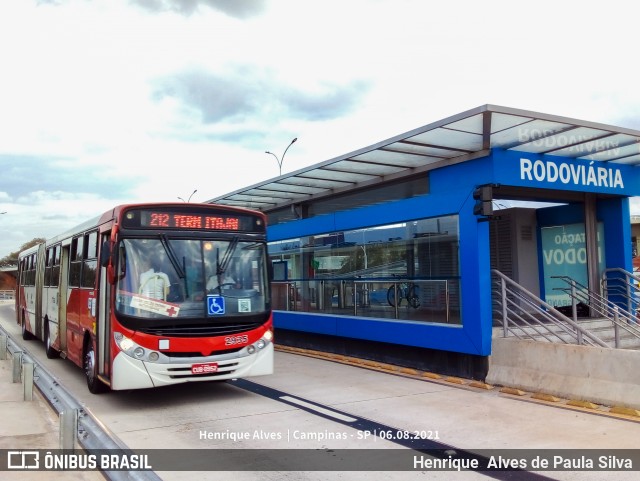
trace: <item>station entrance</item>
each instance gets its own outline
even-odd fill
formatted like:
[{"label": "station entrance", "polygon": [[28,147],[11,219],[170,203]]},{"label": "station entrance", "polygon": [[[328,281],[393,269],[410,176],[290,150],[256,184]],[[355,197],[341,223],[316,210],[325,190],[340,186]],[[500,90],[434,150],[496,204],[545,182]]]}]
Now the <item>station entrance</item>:
[{"label": "station entrance", "polygon": [[[606,269],[606,257],[604,221],[598,219],[597,212],[598,197],[559,192],[553,193],[531,189],[527,192],[499,187],[494,189],[494,202],[495,215],[490,218],[490,265],[554,307],[565,308],[572,304],[570,295],[567,291],[567,284],[572,282],[591,291],[601,293],[601,281]],[[580,309],[580,316],[584,315],[584,308]]]}]

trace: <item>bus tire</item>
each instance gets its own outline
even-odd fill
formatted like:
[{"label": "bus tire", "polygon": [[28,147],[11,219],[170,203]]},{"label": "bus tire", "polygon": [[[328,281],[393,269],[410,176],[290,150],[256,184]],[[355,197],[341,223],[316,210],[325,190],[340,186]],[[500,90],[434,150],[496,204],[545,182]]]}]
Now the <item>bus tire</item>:
[{"label": "bus tire", "polygon": [[52,343],[49,329],[48,324],[48,320],[45,320],[45,352],[48,359],[54,359],[59,357],[59,351],[52,347]]},{"label": "bus tire", "polygon": [[90,337],[87,337],[84,344],[85,346],[83,350],[83,371],[84,369],[88,389],[93,394],[100,394],[106,390],[106,385],[99,380],[97,373],[97,368],[95,352],[93,342]]}]

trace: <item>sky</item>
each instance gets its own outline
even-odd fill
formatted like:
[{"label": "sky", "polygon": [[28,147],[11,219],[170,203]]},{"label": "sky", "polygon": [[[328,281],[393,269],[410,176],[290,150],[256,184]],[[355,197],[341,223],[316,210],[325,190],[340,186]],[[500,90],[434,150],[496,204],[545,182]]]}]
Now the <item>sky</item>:
[{"label": "sky", "polygon": [[[51,238],[122,203],[148,201],[202,202],[280,175],[277,160],[265,150],[281,156],[293,138],[298,138],[283,158],[283,174],[345,154],[430,123],[485,104],[494,104],[640,130],[640,93],[636,72],[640,4],[624,1],[536,1],[322,0],[1,0],[0,11],[0,213],[0,259],[36,237]],[[640,214],[640,207],[634,199],[631,212]]]}]

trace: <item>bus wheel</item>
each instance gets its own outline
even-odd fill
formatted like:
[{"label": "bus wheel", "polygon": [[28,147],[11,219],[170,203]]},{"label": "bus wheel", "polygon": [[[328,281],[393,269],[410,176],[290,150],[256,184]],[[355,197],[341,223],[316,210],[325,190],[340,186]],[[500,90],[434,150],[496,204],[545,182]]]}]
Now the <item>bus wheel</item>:
[{"label": "bus wheel", "polygon": [[25,319],[24,312],[23,311],[21,318],[22,317],[21,327],[22,339],[25,340],[32,340],[35,336],[28,331],[27,332]]},{"label": "bus wheel", "polygon": [[95,352],[91,339],[87,339],[85,342],[85,346],[83,360],[83,367],[85,374],[89,391],[94,394],[99,394],[105,390],[105,385],[98,379],[97,372],[97,368]]},{"label": "bus wheel", "polygon": [[48,321],[45,321],[45,350],[47,358],[54,359],[59,357],[59,352],[53,348],[48,325]]}]

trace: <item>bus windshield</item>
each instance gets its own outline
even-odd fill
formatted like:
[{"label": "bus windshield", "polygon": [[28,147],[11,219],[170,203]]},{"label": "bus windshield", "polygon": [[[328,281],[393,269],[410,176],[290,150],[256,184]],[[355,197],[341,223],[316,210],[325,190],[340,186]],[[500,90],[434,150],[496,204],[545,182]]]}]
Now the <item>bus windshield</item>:
[{"label": "bus windshield", "polygon": [[164,235],[156,238],[130,238],[120,241],[118,253],[116,310],[122,314],[144,319],[199,318],[224,318],[253,315],[263,313],[269,309],[268,280],[266,273],[266,247],[264,243],[249,241],[241,241],[236,237],[223,240],[201,240],[173,238]]}]

